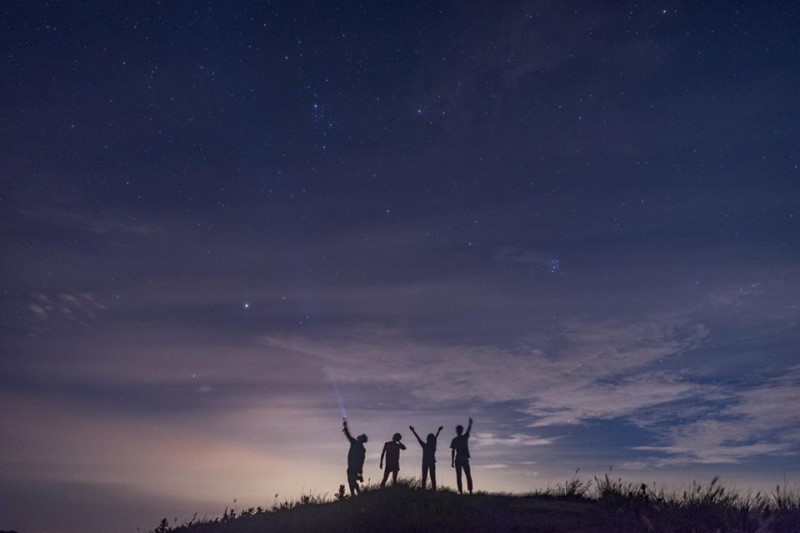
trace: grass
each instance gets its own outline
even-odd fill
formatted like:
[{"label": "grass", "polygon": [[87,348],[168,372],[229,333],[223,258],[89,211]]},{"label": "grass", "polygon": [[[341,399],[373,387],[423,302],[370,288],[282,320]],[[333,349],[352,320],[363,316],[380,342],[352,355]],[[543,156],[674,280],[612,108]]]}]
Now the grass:
[{"label": "grass", "polygon": [[800,494],[778,486],[773,494],[741,494],[729,491],[716,478],[707,485],[695,484],[683,491],[669,491],[606,476],[589,480],[580,479],[576,476],[559,485],[524,495],[479,493],[461,496],[447,488],[436,492],[420,490],[415,479],[403,479],[394,487],[381,489],[374,485],[367,486],[361,495],[350,499],[341,488],[334,496],[304,495],[299,500],[278,502],[277,497],[270,508],[226,509],[222,517],[190,522],[172,528],[165,518],[154,532],[197,533],[221,532],[226,533],[331,531],[366,532],[483,531],[490,532],[646,532],[665,533],[692,532],[771,533],[800,532]]}]

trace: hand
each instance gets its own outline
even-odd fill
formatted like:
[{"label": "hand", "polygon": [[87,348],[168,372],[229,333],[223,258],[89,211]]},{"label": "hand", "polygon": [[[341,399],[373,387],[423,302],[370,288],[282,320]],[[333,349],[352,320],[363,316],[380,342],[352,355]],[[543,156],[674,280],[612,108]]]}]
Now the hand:
[{"label": "hand", "polygon": [[414,431],[414,427],[413,426],[409,426],[409,429],[412,431]]},{"label": "hand", "polygon": [[383,463],[381,463],[380,462],[379,469],[382,469],[383,467]]},{"label": "hand", "polygon": [[455,468],[455,464],[453,463],[451,463],[451,467],[454,468]]},{"label": "hand", "polygon": [[439,426],[438,430],[441,431],[443,428],[443,426]]},{"label": "hand", "polygon": [[469,417],[469,423],[471,424],[473,421],[471,417]]}]

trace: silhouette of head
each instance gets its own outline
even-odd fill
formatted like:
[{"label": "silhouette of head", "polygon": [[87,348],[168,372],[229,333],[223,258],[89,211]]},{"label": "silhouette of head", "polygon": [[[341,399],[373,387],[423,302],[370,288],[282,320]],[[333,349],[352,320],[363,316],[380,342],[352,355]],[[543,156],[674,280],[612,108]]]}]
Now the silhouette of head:
[{"label": "silhouette of head", "polygon": [[456,427],[456,431],[458,435],[460,435],[462,434],[464,429],[462,425],[457,425]]},{"label": "silhouette of head", "polygon": [[368,441],[368,437],[364,434],[362,434],[357,437],[357,440],[362,443],[366,443]]},{"label": "silhouette of head", "polygon": [[398,442],[402,439],[402,437],[400,433],[395,433],[392,438],[393,441]]},{"label": "silhouette of head", "polygon": [[434,442],[436,439],[435,435],[433,433],[429,433],[427,436],[427,442],[430,443]]}]

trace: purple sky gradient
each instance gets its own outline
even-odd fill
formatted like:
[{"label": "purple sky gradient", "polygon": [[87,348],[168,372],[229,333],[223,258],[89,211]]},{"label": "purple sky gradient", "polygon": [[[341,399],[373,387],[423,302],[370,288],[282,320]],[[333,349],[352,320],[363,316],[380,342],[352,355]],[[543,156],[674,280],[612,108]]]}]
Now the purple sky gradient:
[{"label": "purple sky gradient", "polygon": [[217,516],[227,507],[266,506],[307,492],[332,495],[345,480],[347,444],[340,431],[344,408],[355,433],[368,433],[366,476],[376,481],[381,444],[399,430],[410,448],[401,456],[401,475],[418,475],[422,455],[407,426],[424,435],[443,425],[438,452],[440,485],[455,485],[447,454],[455,426],[476,419],[470,443],[477,490],[527,492],[580,475],[611,473],[673,487],[716,476],[744,488],[798,483],[800,371],[800,190],[798,5],[705,7],[673,0],[662,5],[560,3],[368,4],[214,2],[112,7],[94,2],[51,5],[10,2],[0,6],[2,88],[0,162],[0,276],[0,528],[30,531],[130,531],[154,528],[162,517]]}]

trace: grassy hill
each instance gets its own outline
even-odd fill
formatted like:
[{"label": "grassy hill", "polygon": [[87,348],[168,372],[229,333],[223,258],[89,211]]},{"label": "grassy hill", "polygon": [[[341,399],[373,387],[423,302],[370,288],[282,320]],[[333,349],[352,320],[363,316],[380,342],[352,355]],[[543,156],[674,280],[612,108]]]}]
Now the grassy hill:
[{"label": "grassy hill", "polygon": [[419,490],[413,482],[407,481],[386,489],[369,488],[360,496],[353,498],[338,496],[332,501],[323,498],[306,496],[295,502],[285,502],[268,510],[256,509],[226,511],[222,517],[172,528],[165,519],[156,532],[204,533],[299,532],[413,532],[436,531],[465,532],[534,532],[569,533],[592,532],[715,532],[800,533],[800,502],[795,494],[787,494],[779,489],[772,495],[744,496],[728,492],[716,480],[706,487],[697,485],[684,492],[674,493],[656,492],[645,486],[606,478],[587,482],[574,479],[559,487],[528,495],[488,494],[460,495],[447,490],[436,492]]}]

